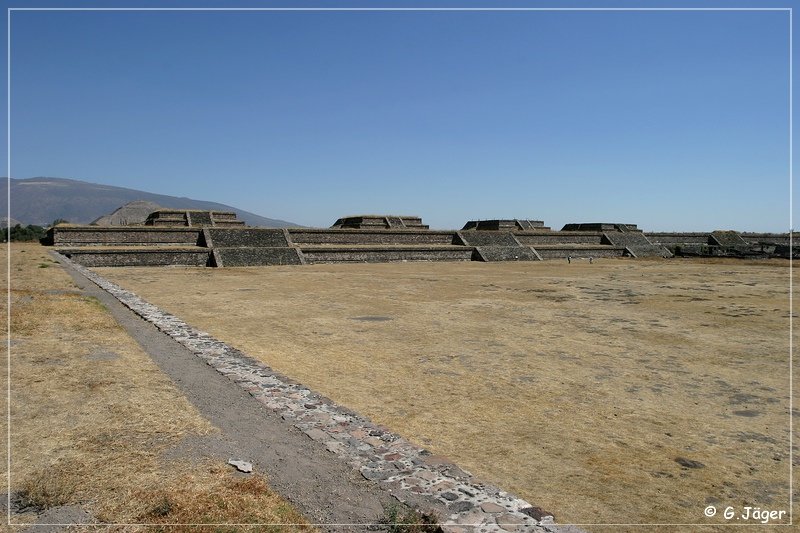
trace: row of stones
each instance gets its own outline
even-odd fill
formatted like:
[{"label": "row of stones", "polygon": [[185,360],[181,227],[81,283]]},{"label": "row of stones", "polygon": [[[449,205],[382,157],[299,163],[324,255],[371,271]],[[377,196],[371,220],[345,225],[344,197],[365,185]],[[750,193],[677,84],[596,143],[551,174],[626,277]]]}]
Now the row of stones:
[{"label": "row of stones", "polygon": [[120,301],[124,305],[187,348],[219,372],[238,384],[259,401],[359,471],[364,478],[380,483],[402,503],[404,491],[435,499],[450,511],[449,521],[441,526],[447,532],[531,531],[550,532],[574,530],[553,524],[551,516],[541,516],[541,510],[507,492],[479,481],[447,459],[437,456],[378,425],[297,383],[204,332],[200,331],[93,272],[65,258],[76,270]]}]

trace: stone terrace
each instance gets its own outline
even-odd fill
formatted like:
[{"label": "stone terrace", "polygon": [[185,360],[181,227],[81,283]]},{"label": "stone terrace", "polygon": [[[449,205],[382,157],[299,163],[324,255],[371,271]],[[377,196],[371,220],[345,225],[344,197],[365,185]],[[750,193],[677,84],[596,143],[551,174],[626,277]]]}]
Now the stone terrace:
[{"label": "stone terrace", "polygon": [[771,253],[787,248],[788,235],[760,234],[740,234],[736,232],[692,233],[645,233],[634,224],[608,223],[569,223],[560,231],[551,230],[541,221],[522,219],[502,219],[468,222],[463,230],[430,231],[417,216],[367,215],[339,218],[332,228],[246,228],[233,223],[230,213],[175,211],[157,211],[148,218],[150,225],[136,227],[56,226],[49,231],[46,244],[56,245],[61,253],[86,266],[184,265],[231,266],[249,266],[345,262],[439,261],[536,261],[548,259],[607,257],[669,257],[677,251],[750,253],[753,249]]},{"label": "stone terrace", "polygon": [[144,224],[148,226],[165,227],[195,227],[199,226],[242,227],[245,225],[243,221],[237,219],[237,215],[232,212],[206,211],[199,210],[159,210],[150,214]]}]

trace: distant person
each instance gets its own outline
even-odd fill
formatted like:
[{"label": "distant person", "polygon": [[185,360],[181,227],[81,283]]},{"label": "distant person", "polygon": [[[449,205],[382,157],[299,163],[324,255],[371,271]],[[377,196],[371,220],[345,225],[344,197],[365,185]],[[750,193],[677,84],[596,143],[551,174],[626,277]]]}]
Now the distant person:
[{"label": "distant person", "polygon": [[589,258],[589,263],[592,264],[593,262],[593,258],[591,255]]},{"label": "distant person", "polygon": [[568,255],[567,258],[568,264],[571,264],[571,258],[572,260],[571,256]]}]

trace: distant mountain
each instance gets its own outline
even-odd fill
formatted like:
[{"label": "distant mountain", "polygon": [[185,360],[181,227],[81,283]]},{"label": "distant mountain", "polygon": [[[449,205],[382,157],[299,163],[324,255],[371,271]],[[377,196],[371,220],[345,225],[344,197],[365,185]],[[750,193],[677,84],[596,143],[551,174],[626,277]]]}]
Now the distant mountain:
[{"label": "distant mountain", "polygon": [[[26,179],[11,179],[11,216],[23,224],[49,225],[55,219],[63,219],[73,223],[87,224],[105,215],[110,214],[123,205],[133,201],[148,201],[167,208],[197,209],[235,212],[240,219],[250,226],[273,227],[294,227],[299,226],[291,222],[267,218],[220,203],[163,195],[137,190],[70,179],[41,177]],[[6,206],[7,190],[7,182],[3,178],[0,182],[0,206]]]}]

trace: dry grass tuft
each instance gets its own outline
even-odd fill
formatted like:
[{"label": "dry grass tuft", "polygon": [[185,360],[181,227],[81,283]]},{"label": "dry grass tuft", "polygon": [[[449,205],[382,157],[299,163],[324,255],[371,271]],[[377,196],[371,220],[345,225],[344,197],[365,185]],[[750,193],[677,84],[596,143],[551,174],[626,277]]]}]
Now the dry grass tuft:
[{"label": "dry grass tuft", "polygon": [[256,474],[245,478],[235,476],[217,466],[211,466],[204,473],[182,476],[176,480],[170,487],[141,493],[136,496],[144,502],[144,511],[137,517],[137,521],[148,524],[209,524],[208,528],[192,528],[193,531],[226,530],[220,526],[210,526],[214,524],[263,524],[259,530],[270,531],[280,531],[280,525],[289,526],[296,531],[313,531],[312,527],[308,526],[302,516],[287,503],[272,492],[264,478]]},{"label": "dry grass tuft", "polygon": [[49,508],[68,504],[73,501],[73,498],[80,481],[75,474],[75,470],[71,468],[69,464],[57,464],[35,472],[21,482],[17,494],[22,508],[29,508],[37,512]]},{"label": "dry grass tuft", "polygon": [[439,520],[436,514],[432,512],[425,512],[415,508],[405,508],[398,505],[393,505],[386,508],[381,524],[386,526],[388,533],[441,533],[442,529],[438,524]]}]

